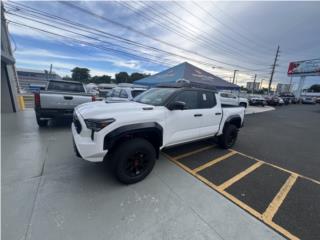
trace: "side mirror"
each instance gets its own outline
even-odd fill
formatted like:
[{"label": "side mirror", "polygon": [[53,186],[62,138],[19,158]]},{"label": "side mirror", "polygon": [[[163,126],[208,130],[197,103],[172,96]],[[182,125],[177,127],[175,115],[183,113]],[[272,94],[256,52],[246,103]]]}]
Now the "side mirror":
[{"label": "side mirror", "polygon": [[169,104],[168,109],[171,110],[181,110],[185,109],[185,107],[186,103],[181,101],[175,101],[177,102],[173,102]]}]

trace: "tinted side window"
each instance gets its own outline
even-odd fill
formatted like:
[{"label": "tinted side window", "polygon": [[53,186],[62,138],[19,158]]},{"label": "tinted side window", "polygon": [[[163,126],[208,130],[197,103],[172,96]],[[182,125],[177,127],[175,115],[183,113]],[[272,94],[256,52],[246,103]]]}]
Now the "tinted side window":
[{"label": "tinted side window", "polygon": [[121,90],[120,94],[120,98],[128,98],[128,95],[126,91],[125,90]]},{"label": "tinted side window", "polygon": [[213,92],[209,92],[203,91],[201,92],[199,92],[199,100],[200,108],[211,108],[215,106],[216,105],[216,101],[215,96]]},{"label": "tinted side window", "polygon": [[131,94],[133,98],[137,96],[143,92],[145,91],[143,90],[133,90],[132,89]]},{"label": "tinted side window", "polygon": [[228,98],[229,97],[227,93],[221,93],[220,96],[226,98]]},{"label": "tinted side window", "polygon": [[195,109],[199,108],[198,99],[198,92],[194,91],[185,91],[178,93],[178,94],[173,100],[173,102],[178,101],[184,102],[186,105],[185,104],[185,109]]},{"label": "tinted side window", "polygon": [[119,97],[120,93],[120,89],[114,89],[111,95],[111,97]]},{"label": "tinted side window", "polygon": [[81,84],[69,82],[65,82],[49,81],[48,88],[46,89],[53,91],[73,92],[85,92],[83,85]]}]

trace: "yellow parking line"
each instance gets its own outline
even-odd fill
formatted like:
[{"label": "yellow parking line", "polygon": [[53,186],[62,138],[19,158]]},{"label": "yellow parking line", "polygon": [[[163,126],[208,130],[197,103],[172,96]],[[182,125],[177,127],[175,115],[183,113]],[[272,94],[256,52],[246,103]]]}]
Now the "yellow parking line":
[{"label": "yellow parking line", "polygon": [[[197,178],[205,184],[219,193],[246,211],[258,219],[264,222],[274,229],[281,233],[282,234],[289,239],[296,240],[300,239],[282,227],[275,223],[270,220],[263,218],[263,215],[257,211],[241,201],[232,195],[223,190],[221,190],[214,184],[194,171],[184,165],[173,158],[164,153],[162,153],[162,154],[177,165],[179,166],[190,174]],[[260,164],[264,163],[265,162],[256,159]],[[236,153],[238,152],[235,151],[230,152],[233,153],[231,156]],[[230,154],[231,153],[224,155],[223,157]]]},{"label": "yellow parking line", "polygon": [[298,176],[296,174],[292,174],[281,188],[277,194],[269,205],[265,212],[264,212],[262,216],[265,221],[272,221],[273,218],[276,213],[284,200],[289,192],[296,181]]},{"label": "yellow parking line", "polygon": [[230,186],[244,177],[262,165],[263,163],[259,161],[260,162],[257,162],[248,168],[238,174],[225,182],[222,184],[218,186],[218,189],[222,191],[229,187]]},{"label": "yellow parking line", "polygon": [[198,167],[193,170],[193,173],[196,173],[202,170],[215,164],[232,156],[236,154],[236,152],[232,151],[222,156],[217,158],[210,161],[205,164]]},{"label": "yellow parking line", "polygon": [[197,153],[210,149],[215,147],[215,145],[209,145],[211,146],[204,147],[190,152],[183,154],[180,155],[173,158],[176,160],[186,157],[190,156]]},{"label": "yellow parking line", "polygon": [[232,195],[225,191],[221,191],[218,187],[211,182],[205,178],[198,174],[193,175],[207,185],[218,192],[231,201],[258,219],[264,222],[271,227],[289,239],[293,240],[297,240],[300,239],[282,227],[275,223],[271,221],[267,221],[263,219],[262,214],[257,211],[241,201]]},{"label": "yellow parking line", "polygon": [[291,233],[287,230],[275,223],[271,221],[270,222],[264,221],[265,223],[283,235],[287,238],[293,240],[299,240],[299,238]]},{"label": "yellow parking line", "polygon": [[253,159],[257,161],[260,161],[267,165],[271,166],[278,169],[294,175],[296,175],[300,177],[313,182],[320,185],[320,181],[314,179],[300,174],[296,172],[286,169],[281,167],[264,161],[254,157],[248,155],[237,151],[233,149],[230,149],[233,151],[243,156]]},{"label": "yellow parking line", "polygon": [[183,169],[189,173],[193,175],[192,170],[176,160],[165,153],[162,152],[162,154],[170,160],[172,161]]}]

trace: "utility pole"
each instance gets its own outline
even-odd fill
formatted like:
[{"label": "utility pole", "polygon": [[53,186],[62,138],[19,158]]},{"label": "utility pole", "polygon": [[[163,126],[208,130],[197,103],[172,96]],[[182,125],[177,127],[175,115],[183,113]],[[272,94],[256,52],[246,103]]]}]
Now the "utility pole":
[{"label": "utility pole", "polygon": [[235,82],[236,72],[240,70],[234,70],[233,81],[232,80],[233,85]]},{"label": "utility pole", "polygon": [[268,95],[270,92],[271,86],[273,78],[274,73],[275,71],[275,67],[276,67],[279,54],[280,45],[279,47],[279,44],[277,48],[276,54],[273,65],[272,66],[272,70],[269,82],[268,91]]},{"label": "utility pole", "polygon": [[51,79],[52,69],[52,63],[50,66],[49,76],[49,80],[53,80]]},{"label": "utility pole", "polygon": [[262,79],[260,83],[260,89],[263,89],[263,83],[264,79]]},{"label": "utility pole", "polygon": [[254,78],[252,89],[252,95],[254,92],[255,86],[257,74],[256,75],[255,73]]},{"label": "utility pole", "polygon": [[292,75],[290,79],[289,91],[292,92]]}]

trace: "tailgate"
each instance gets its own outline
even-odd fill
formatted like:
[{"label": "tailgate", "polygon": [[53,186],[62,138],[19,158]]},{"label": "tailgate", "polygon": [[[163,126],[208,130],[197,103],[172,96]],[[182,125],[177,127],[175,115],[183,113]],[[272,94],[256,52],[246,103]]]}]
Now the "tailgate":
[{"label": "tailgate", "polygon": [[40,97],[41,108],[46,109],[73,109],[80,104],[92,101],[91,96],[79,95],[70,94],[66,93],[42,93],[41,92]]}]

